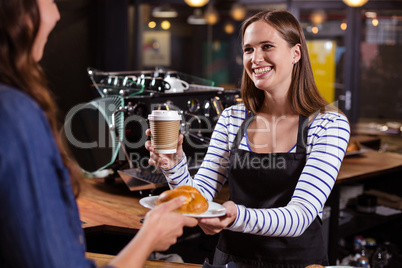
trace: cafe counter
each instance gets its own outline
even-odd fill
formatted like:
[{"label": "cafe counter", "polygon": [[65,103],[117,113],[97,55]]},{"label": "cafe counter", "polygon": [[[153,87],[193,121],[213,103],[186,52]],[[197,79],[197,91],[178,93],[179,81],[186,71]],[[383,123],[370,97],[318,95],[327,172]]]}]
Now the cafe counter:
[{"label": "cafe counter", "polygon": [[[106,184],[103,179],[87,179],[83,185],[81,195],[77,200],[80,212],[81,221],[86,234],[90,234],[106,232],[135,235],[142,225],[141,222],[148,210],[140,205],[139,200],[143,197],[137,192],[133,192],[129,190],[123,181],[116,179],[115,183],[111,184]],[[345,158],[341,167],[335,186],[327,203],[331,208],[329,240],[328,250],[330,263],[334,264],[336,260],[336,254],[339,236],[338,230],[339,206],[339,190],[340,186],[348,183],[352,183],[375,178],[398,172],[402,172],[402,155],[393,153],[374,151],[376,150],[368,150],[361,154]],[[228,199],[229,195],[229,191],[226,185],[214,202],[222,203]]]}]

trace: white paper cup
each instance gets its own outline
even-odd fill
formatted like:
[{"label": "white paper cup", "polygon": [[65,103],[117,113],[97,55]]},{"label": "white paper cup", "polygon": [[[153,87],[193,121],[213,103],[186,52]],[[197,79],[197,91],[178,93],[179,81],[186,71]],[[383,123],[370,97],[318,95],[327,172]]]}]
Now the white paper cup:
[{"label": "white paper cup", "polygon": [[151,143],[154,148],[156,153],[169,154],[176,153],[177,149],[178,140],[180,127],[181,117],[177,111],[161,110],[155,110],[147,116],[150,124],[151,134]]}]

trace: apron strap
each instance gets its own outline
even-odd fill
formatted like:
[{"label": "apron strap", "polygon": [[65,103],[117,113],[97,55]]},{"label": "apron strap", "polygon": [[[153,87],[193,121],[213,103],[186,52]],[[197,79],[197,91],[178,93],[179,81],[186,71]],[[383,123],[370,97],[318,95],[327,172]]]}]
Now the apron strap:
[{"label": "apron strap", "polygon": [[307,144],[308,126],[309,120],[308,122],[308,117],[302,116],[304,115],[299,115],[298,138],[297,136],[297,139],[296,152],[306,152]]},{"label": "apron strap", "polygon": [[247,115],[245,119],[241,125],[232,144],[231,150],[232,150],[236,148],[240,145],[241,141],[244,136],[245,132],[247,129],[249,125],[254,118],[254,113],[250,111]]}]

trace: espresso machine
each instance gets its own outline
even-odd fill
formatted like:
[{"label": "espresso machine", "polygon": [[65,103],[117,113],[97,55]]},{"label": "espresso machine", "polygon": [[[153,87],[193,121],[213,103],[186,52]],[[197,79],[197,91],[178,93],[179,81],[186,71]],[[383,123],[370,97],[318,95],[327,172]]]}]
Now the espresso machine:
[{"label": "espresso machine", "polygon": [[[166,186],[166,180],[160,170],[148,164],[149,153],[143,145],[148,138],[144,133],[148,126],[147,116],[154,110],[177,110],[182,116],[180,132],[184,135],[183,149],[188,159],[190,173],[194,175],[200,165],[207,150],[212,132],[222,111],[227,107],[241,102],[239,89],[233,89],[229,90],[214,86],[213,82],[205,79],[175,71],[158,69],[154,70],[123,72],[104,72],[88,67],[88,75],[93,83],[93,87],[98,91],[100,98],[94,101],[96,107],[100,107],[99,103],[105,103],[111,99],[116,103],[109,112],[101,112],[109,126],[109,133],[116,139],[115,143],[119,150],[112,153],[106,149],[100,150],[98,147],[95,151],[99,155],[107,155],[107,164],[101,168],[112,170],[121,177],[131,191],[151,190]],[[92,162],[94,157],[90,150],[79,150],[75,154],[82,158],[85,154],[91,156],[81,160],[83,162],[90,158]],[[108,131],[98,129],[91,131],[99,135]],[[115,174],[111,174],[104,180],[112,180]],[[91,170],[99,170],[98,166],[94,167],[91,166]],[[81,128],[88,124],[80,123]],[[122,121],[116,123],[116,118]],[[110,102],[107,107],[111,106]],[[108,157],[113,154],[112,158]]]}]

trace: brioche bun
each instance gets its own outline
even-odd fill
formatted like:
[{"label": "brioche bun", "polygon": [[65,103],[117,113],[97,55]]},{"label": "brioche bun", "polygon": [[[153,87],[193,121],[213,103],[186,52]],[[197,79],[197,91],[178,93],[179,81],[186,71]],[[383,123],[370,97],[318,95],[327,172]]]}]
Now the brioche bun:
[{"label": "brioche bun", "polygon": [[361,144],[357,141],[350,141],[348,144],[346,152],[350,152],[359,151],[361,148]]},{"label": "brioche bun", "polygon": [[165,191],[158,196],[156,203],[157,206],[161,203],[166,202],[179,196],[185,196],[187,199],[182,206],[175,211],[180,213],[187,214],[201,214],[207,211],[209,205],[207,201],[197,189],[191,186],[184,185],[186,186],[179,186],[173,190],[169,190]]}]

